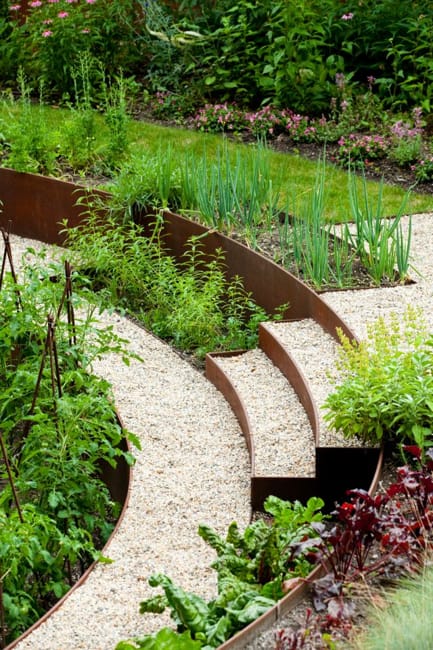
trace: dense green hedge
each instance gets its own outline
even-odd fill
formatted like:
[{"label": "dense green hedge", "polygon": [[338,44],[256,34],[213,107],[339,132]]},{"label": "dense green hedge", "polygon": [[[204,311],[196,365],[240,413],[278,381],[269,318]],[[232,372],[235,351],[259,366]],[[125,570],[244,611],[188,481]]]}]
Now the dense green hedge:
[{"label": "dense green hedge", "polygon": [[257,2],[238,0],[235,4],[227,0],[199,2],[192,0],[177,3],[153,0],[79,0],[75,2],[39,0],[31,2],[27,22],[21,25],[16,18],[20,10],[10,1],[10,19],[5,18],[5,0],[0,0],[0,82],[12,84],[20,65],[36,88],[41,77],[46,87],[60,94],[73,94],[74,73],[81,51],[88,51],[101,62],[106,74],[119,73],[133,77],[150,92],[168,90],[186,95],[198,102],[233,100],[252,107],[267,103],[315,115],[330,111],[332,98],[338,95],[338,75],[343,75],[355,94],[359,86],[372,86],[385,107],[398,110],[421,105],[425,113],[430,112],[433,99],[433,52],[431,42],[433,30],[433,5],[419,0],[345,0],[264,0]]}]

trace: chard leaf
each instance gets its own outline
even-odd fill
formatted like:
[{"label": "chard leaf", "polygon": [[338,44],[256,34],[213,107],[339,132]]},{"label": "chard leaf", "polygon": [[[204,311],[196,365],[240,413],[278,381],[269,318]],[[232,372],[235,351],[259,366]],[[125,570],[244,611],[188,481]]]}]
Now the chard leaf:
[{"label": "chard leaf", "polygon": [[186,592],[182,588],[175,585],[169,577],[163,574],[155,574],[148,579],[151,586],[160,586],[164,589],[165,595],[172,612],[172,617],[177,624],[191,631],[193,636],[198,633],[204,632],[209,614],[209,608],[205,601],[197,595]]},{"label": "chard leaf", "polygon": [[251,592],[246,592],[237,598],[231,605],[232,606],[225,608],[227,612],[240,627],[247,625],[258,618],[275,604],[275,600],[262,596],[256,592],[250,591]]}]

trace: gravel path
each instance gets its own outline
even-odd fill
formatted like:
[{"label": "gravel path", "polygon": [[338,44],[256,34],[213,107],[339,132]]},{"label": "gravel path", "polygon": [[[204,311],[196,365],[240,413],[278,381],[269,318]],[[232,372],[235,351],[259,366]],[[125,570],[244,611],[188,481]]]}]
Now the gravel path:
[{"label": "gravel path", "polygon": [[[323,417],[324,412],[322,406],[326,398],[333,389],[332,377],[336,378],[335,362],[338,357],[338,342],[313,319],[305,319],[301,321],[281,322],[272,322],[267,325],[268,329],[278,338],[294,359],[305,376],[316,404],[319,418],[319,446],[323,447],[332,446],[356,446],[356,441],[347,441],[342,435],[328,427]],[[362,441],[357,444],[362,445]]]},{"label": "gravel path", "polygon": [[[115,357],[106,358],[94,368],[113,383],[116,402],[125,424],[141,438],[143,450],[138,453],[133,477],[130,503],[118,534],[109,546],[107,554],[114,560],[113,564],[98,566],[83,586],[68,598],[60,610],[26,640],[16,647],[20,650],[112,650],[119,639],[150,632],[169,622],[167,617],[138,615],[138,602],[152,592],[145,581],[153,571],[167,572],[185,588],[210,597],[216,592],[215,576],[208,567],[214,556],[196,534],[197,524],[204,520],[222,533],[234,518],[243,526],[249,521],[249,464],[247,450],[238,425],[225,401],[204,377],[163,343],[130,322],[113,315],[110,319],[117,332],[131,341],[131,346],[143,359],[143,364],[133,361],[128,369]],[[364,334],[366,323],[390,312],[401,314],[409,304],[424,307],[427,320],[433,329],[432,291],[433,251],[433,230],[430,215],[417,215],[414,219],[412,252],[414,266],[422,275],[414,285],[380,290],[352,291],[330,293],[322,296],[361,338]],[[249,650],[267,650],[273,647],[273,630],[248,645]],[[326,367],[327,346],[319,355]]]},{"label": "gravel path", "polygon": [[305,411],[300,402],[296,393],[283,375],[261,350],[255,349],[234,357],[218,357],[217,362],[231,379],[245,405],[248,414],[255,447],[255,476],[314,476],[315,468],[315,453],[314,436]]}]

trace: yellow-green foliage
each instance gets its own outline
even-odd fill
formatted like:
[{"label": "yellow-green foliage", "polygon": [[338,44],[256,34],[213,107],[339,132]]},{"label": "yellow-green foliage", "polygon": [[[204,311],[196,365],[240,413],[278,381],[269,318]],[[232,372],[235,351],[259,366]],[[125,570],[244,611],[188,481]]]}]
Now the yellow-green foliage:
[{"label": "yellow-green foliage", "polygon": [[329,395],[324,405],[327,410],[325,418],[335,429],[341,430],[346,437],[359,436],[364,442],[376,444],[384,439],[396,442],[414,443],[424,448],[432,443],[433,420],[433,379],[431,370],[433,365],[433,340],[420,311],[409,306],[401,321],[393,314],[387,322],[381,317],[367,327],[367,339],[359,343],[341,337],[342,344],[340,358],[336,365],[341,375],[333,393]]}]

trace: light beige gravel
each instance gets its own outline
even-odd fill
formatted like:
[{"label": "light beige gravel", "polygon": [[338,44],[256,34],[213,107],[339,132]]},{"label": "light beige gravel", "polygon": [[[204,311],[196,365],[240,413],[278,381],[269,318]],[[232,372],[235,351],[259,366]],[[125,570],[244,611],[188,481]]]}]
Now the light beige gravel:
[{"label": "light beige gravel", "polygon": [[[68,598],[60,610],[26,640],[17,646],[18,650],[112,650],[119,639],[150,632],[169,622],[167,617],[138,615],[138,602],[153,591],[147,586],[147,578],[153,572],[167,572],[184,587],[211,598],[216,590],[215,577],[208,567],[214,556],[196,534],[198,523],[205,520],[222,533],[234,518],[243,526],[249,521],[249,464],[247,450],[238,425],[226,403],[209,382],[168,347],[140,328],[114,314],[109,318],[118,333],[131,341],[131,348],[142,356],[144,363],[132,362],[130,367],[123,366],[116,357],[109,357],[95,365],[95,370],[112,381],[117,405],[125,424],[139,436],[142,443],[133,476],[130,504],[118,534],[106,552],[115,561],[109,565],[99,565],[84,585]],[[432,215],[415,215],[413,222],[413,266],[422,275],[412,274],[416,284],[394,288],[327,293],[322,297],[348,324],[360,338],[365,334],[366,323],[381,315],[402,314],[408,305],[417,305],[424,309],[429,324],[433,327],[432,293],[433,241]],[[247,646],[249,650],[267,650],[273,647],[273,631],[271,630]],[[308,336],[297,343],[304,354],[308,353],[311,341]],[[320,354],[324,366],[329,350],[327,344]],[[13,238],[21,248],[26,242]]]}]

